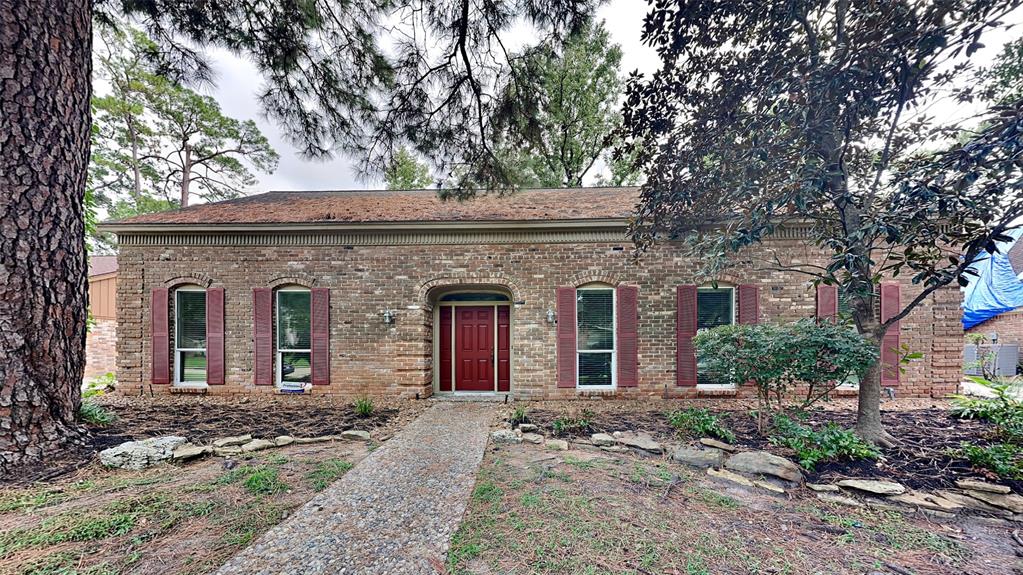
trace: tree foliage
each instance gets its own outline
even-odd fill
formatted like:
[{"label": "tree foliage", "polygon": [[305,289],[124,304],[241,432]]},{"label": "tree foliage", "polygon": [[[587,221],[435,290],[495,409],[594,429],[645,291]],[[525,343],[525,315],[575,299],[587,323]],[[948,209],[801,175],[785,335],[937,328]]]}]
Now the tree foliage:
[{"label": "tree foliage", "polygon": [[[603,23],[590,23],[570,36],[563,46],[550,42],[533,51],[528,51],[513,63],[515,73],[505,88],[508,108],[497,111],[495,122],[497,133],[494,137],[516,183],[532,187],[570,187],[583,185],[583,179],[602,158],[611,164],[609,151],[613,145],[612,136],[621,126],[619,106],[625,79],[620,75],[621,47],[610,42],[610,36]],[[622,172],[620,165],[618,170],[607,180],[626,179],[632,174]],[[522,85],[517,78],[531,78],[530,84]]]},{"label": "tree foliage", "polygon": [[[737,264],[805,274],[815,283],[838,284],[849,294],[857,329],[877,345],[887,329],[935,291],[957,281],[1023,213],[1017,162],[1019,106],[994,108],[986,128],[955,142],[966,123],[951,121],[948,113],[936,114],[930,106],[943,98],[955,107],[981,95],[973,78],[973,61],[984,34],[1020,3],[981,0],[953,3],[914,1],[876,3],[822,0],[756,4],[701,1],[678,4],[656,0],[645,22],[643,40],[657,49],[662,65],[652,77],[630,77],[624,114],[631,147],[647,177],[634,234],[641,245],[667,238],[686,238],[705,259],[708,276]],[[811,241],[827,251],[829,259],[820,265],[772,252],[754,262],[745,250],[787,225],[805,227]],[[882,275],[909,274],[920,289],[886,322],[877,321],[878,282]],[[862,383],[857,431],[870,440],[891,442],[880,423],[877,365]]]},{"label": "tree foliage", "polygon": [[427,165],[415,157],[408,149],[403,147],[397,152],[385,171],[385,179],[388,190],[415,190],[429,188],[434,184],[434,180]]}]

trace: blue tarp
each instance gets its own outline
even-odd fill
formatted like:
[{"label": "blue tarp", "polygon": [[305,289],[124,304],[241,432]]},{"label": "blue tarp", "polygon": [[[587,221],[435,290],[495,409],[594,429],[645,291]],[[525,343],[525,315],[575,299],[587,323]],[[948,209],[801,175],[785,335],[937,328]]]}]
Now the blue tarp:
[{"label": "blue tarp", "polygon": [[1023,283],[1014,271],[1007,255],[1008,250],[1023,236],[1023,227],[1007,233],[1014,238],[1013,242],[998,243],[998,252],[977,262],[973,267],[980,275],[971,277],[969,285],[965,288],[962,321],[964,329],[968,329],[1000,314],[1023,306]]}]

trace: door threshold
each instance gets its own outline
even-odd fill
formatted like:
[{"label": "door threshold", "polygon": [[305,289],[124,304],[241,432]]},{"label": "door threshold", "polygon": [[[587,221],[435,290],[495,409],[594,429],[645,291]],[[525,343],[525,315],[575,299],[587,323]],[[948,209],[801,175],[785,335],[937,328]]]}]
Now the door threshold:
[{"label": "door threshold", "polygon": [[459,392],[436,392],[430,398],[431,400],[444,401],[463,401],[470,402],[474,401],[487,402],[497,402],[506,401],[511,399],[511,392]]}]

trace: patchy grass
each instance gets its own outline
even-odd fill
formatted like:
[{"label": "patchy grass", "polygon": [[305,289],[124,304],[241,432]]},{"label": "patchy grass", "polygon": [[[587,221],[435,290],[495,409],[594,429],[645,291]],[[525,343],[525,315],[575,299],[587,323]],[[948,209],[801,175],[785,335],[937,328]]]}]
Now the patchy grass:
[{"label": "patchy grass", "polygon": [[[838,509],[812,498],[790,501],[764,492],[733,488],[672,463],[646,458],[577,452],[537,461],[531,446],[517,445],[488,450],[464,520],[452,539],[447,559],[447,571],[453,575],[476,573],[560,574],[629,574],[656,573],[700,574],[723,573],[779,574],[822,573],[850,575],[876,571],[889,572],[886,563],[920,574],[959,574],[974,560],[975,550],[947,535],[953,532],[899,513]],[[1005,536],[1004,563],[1009,574],[1014,560],[1011,540]]]},{"label": "patchy grass", "polygon": [[211,458],[181,466],[161,465],[141,472],[108,470],[96,465],[81,469],[74,477],[28,487],[0,489],[0,573],[8,575],[109,575],[129,573],[195,575],[213,572],[227,559],[284,518],[320,490],[318,480],[328,484],[368,454],[363,443],[297,445],[251,456],[232,469],[224,470],[224,458]]},{"label": "patchy grass", "polygon": [[107,426],[114,422],[116,418],[113,413],[109,411],[102,406],[95,403],[89,400],[84,400],[79,409],[79,416],[86,423],[97,426]]},{"label": "patchy grass", "polygon": [[307,479],[312,482],[314,491],[319,492],[323,490],[350,470],[354,466],[350,462],[340,459],[329,459],[317,464],[312,471],[307,474]]}]

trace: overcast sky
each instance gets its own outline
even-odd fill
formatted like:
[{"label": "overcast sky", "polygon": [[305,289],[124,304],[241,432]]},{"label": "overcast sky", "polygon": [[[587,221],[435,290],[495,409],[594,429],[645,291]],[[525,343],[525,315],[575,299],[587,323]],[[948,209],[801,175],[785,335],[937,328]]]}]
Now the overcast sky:
[{"label": "overcast sky", "polygon": [[[316,189],[375,189],[383,187],[383,181],[362,181],[357,178],[350,158],[339,157],[327,162],[305,160],[298,155],[293,147],[283,139],[277,126],[262,117],[255,95],[262,81],[255,67],[250,63],[225,51],[211,53],[217,73],[215,86],[202,90],[216,97],[225,113],[240,119],[254,119],[281,156],[279,165],[274,175],[258,174],[260,181],[252,191]],[[638,0],[613,0],[598,11],[598,18],[605,20],[613,40],[623,47],[622,72],[628,73],[634,70],[649,74],[657,69],[658,63],[656,53],[640,41],[643,18],[647,10],[647,4]],[[1001,30],[984,37],[986,47],[979,52],[977,62],[983,62],[996,56],[1004,43],[1018,36],[1020,32],[1018,27],[1007,31]],[[928,109],[929,114],[953,116],[972,112],[949,104],[939,104]],[[1020,21],[1021,11],[1017,11],[1011,21]]]}]

